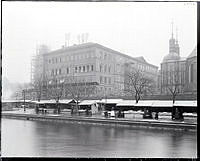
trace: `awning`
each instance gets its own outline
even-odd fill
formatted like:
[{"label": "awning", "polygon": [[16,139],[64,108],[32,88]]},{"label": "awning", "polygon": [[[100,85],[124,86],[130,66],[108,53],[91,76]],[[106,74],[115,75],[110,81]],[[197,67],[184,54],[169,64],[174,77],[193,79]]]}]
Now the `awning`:
[{"label": "awning", "polygon": [[110,104],[116,104],[124,100],[120,99],[103,99],[99,102],[101,103]]},{"label": "awning", "polygon": [[135,100],[123,100],[119,102],[119,104],[118,102],[116,106],[133,106],[137,103],[136,102]]},{"label": "awning", "polygon": [[2,100],[2,103],[22,103],[24,102],[29,103],[33,101],[30,100],[24,100],[26,101],[22,100]]},{"label": "awning", "polygon": [[64,104],[68,104],[74,100],[72,99],[62,99],[64,100],[59,100],[59,103]]},{"label": "awning", "polygon": [[98,100],[84,100],[80,102],[79,105],[89,105],[96,104]]},{"label": "awning", "polygon": [[194,101],[183,101],[177,100],[176,102],[175,100],[174,106],[178,106],[181,107],[179,106],[186,107],[197,107],[197,101],[196,100]]},{"label": "awning", "polygon": [[152,105],[152,107],[173,107],[173,101],[167,100],[157,100],[159,101],[154,101]]},{"label": "awning", "polygon": [[57,102],[54,100],[40,100],[40,102],[37,101],[36,104],[55,104]]},{"label": "awning", "polygon": [[133,106],[140,107],[151,107],[153,103],[155,100],[141,100],[136,104]]}]

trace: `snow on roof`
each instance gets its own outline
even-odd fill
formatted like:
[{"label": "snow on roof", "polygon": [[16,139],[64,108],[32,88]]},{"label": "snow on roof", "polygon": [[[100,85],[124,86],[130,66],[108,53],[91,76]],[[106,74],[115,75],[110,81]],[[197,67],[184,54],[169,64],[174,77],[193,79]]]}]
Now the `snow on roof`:
[{"label": "snow on roof", "polygon": [[91,105],[96,103],[100,100],[84,100],[80,102],[79,105]]},{"label": "snow on roof", "polygon": [[194,101],[177,101],[179,100],[175,101],[174,106],[178,106],[191,107],[197,107],[197,101],[196,100]]},{"label": "snow on roof", "polygon": [[152,105],[155,100],[141,100],[136,104],[134,105],[137,106],[149,106],[147,107],[151,106],[152,106]]},{"label": "snow on roof", "polygon": [[37,101],[36,103],[39,104],[53,104],[57,102],[54,100],[40,100],[40,102]]},{"label": "snow on roof", "polygon": [[123,100],[119,102],[119,104],[118,102],[116,106],[133,106],[137,103],[136,102],[135,100]]},{"label": "snow on roof", "polygon": [[152,105],[152,107],[173,107],[173,101],[169,100],[157,100],[159,101],[154,101]]},{"label": "snow on roof", "polygon": [[59,100],[59,103],[66,104],[68,104],[74,100],[72,99],[62,99],[64,100]]},{"label": "snow on roof", "polygon": [[19,102],[33,102],[30,100],[24,100],[26,101],[22,100],[2,100],[2,103],[6,103]]},{"label": "snow on roof", "polygon": [[99,102],[101,103],[112,104],[116,104],[124,100],[120,99],[103,99]]}]

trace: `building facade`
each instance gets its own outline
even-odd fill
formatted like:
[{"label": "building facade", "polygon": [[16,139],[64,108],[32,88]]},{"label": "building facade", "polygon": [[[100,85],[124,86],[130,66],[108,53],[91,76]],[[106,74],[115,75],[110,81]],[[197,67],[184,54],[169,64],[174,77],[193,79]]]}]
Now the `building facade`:
[{"label": "building facade", "polygon": [[[146,62],[143,57],[138,57],[134,58],[111,49],[96,43],[86,43],[82,44],[66,47],[64,47],[58,50],[53,51],[49,51],[48,48],[43,46],[42,50],[38,53],[34,59],[34,64],[32,76],[32,84],[37,84],[37,82],[42,82],[43,91],[43,97],[49,98],[48,94],[45,97],[45,91],[56,83],[61,85],[64,81],[65,86],[87,86],[93,89],[90,96],[93,97],[100,97],[98,98],[113,96],[120,96],[124,95],[125,81],[125,77],[124,75],[127,64],[132,64],[136,68],[149,75],[156,80],[158,72],[158,67],[153,65]],[[70,93],[66,90],[63,90],[63,98],[70,97]],[[83,95],[89,92],[82,90]]]},{"label": "building facade", "polygon": [[170,94],[171,92],[175,92],[183,94],[190,93],[196,93],[197,91],[197,50],[195,46],[195,48],[187,58],[184,58],[180,56],[180,50],[177,37],[175,40],[172,30],[172,35],[169,41],[169,54],[164,57],[162,63],[161,62],[160,81],[160,86],[161,94]]}]

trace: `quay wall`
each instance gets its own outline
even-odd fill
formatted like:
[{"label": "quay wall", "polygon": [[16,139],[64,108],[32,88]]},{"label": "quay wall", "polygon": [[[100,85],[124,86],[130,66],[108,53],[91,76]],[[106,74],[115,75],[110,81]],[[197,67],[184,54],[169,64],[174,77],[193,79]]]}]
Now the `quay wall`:
[{"label": "quay wall", "polygon": [[160,122],[155,121],[143,120],[126,120],[112,119],[96,118],[74,117],[54,116],[43,115],[27,114],[16,114],[6,113],[2,113],[2,118],[19,119],[27,120],[44,121],[54,122],[69,123],[89,124],[98,125],[103,125],[114,126],[116,127],[121,126],[135,128],[142,128],[153,129],[172,130],[177,130],[192,131],[196,131],[197,129],[197,125],[195,124],[190,123],[172,122],[164,122],[158,121]]}]

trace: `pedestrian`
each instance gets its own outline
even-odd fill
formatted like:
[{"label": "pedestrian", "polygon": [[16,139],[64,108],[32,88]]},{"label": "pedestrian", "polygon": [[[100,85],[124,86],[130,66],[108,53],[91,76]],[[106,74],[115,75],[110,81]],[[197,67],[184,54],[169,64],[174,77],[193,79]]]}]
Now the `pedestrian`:
[{"label": "pedestrian", "polygon": [[158,120],[158,112],[156,112],[155,117],[156,120]]}]

